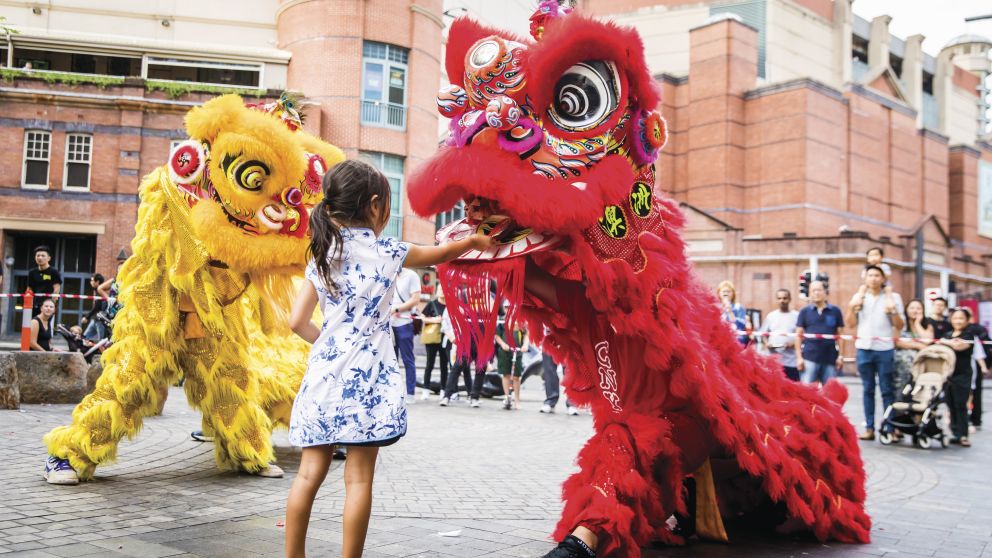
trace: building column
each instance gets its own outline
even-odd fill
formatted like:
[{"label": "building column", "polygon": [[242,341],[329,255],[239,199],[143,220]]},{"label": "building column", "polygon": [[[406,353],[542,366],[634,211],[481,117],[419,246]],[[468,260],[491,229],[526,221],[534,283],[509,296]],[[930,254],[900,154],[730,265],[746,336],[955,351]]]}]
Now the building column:
[{"label": "building column", "polygon": [[922,43],[925,37],[921,34],[910,35],[905,40],[905,48],[901,79],[905,87],[907,101],[912,108],[917,111],[917,127],[921,127],[922,119],[922,78],[924,54],[922,50]]},{"label": "building column", "polygon": [[881,67],[888,67],[890,64],[890,49],[889,45],[890,39],[889,27],[892,17],[887,15],[882,15],[874,18],[871,22],[869,45],[869,62],[870,71],[874,71]]},{"label": "building column", "polygon": [[854,16],[852,6],[853,0],[834,0],[834,39],[836,49],[835,56],[836,88],[841,89],[852,80],[852,64],[851,60],[853,48],[853,20]]}]

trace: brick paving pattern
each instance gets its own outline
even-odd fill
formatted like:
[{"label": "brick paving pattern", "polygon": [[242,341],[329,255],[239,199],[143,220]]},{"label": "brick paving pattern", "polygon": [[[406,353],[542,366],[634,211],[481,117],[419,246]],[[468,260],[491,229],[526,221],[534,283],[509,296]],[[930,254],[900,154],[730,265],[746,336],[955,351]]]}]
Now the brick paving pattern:
[{"label": "brick paving pattern", "polygon": [[[188,433],[199,426],[199,415],[187,407],[182,391],[174,388],[163,416],[148,419],[139,438],[121,445],[118,463],[98,469],[97,480],[74,487],[47,486],[41,476],[45,452],[40,438],[48,429],[69,419],[71,405],[26,406],[20,411],[0,411],[0,452],[6,459],[0,495],[0,555],[30,557],[73,556],[212,557],[281,556],[283,504],[299,462],[299,452],[288,445],[284,432],[275,436],[279,461],[288,473],[285,479],[265,479],[215,470],[211,445],[191,441]],[[470,409],[463,403],[444,408],[420,402],[412,406],[410,434],[398,444],[382,451],[378,465],[373,513],[365,555],[369,557],[535,557],[553,547],[548,537],[560,512],[559,484],[573,469],[572,459],[591,432],[591,416],[539,415],[543,391],[539,378],[525,383],[523,409],[514,413],[501,410],[497,401],[484,401],[482,409]],[[973,438],[976,447],[920,450],[905,446],[884,448],[877,443],[862,443],[869,476],[869,505],[875,524],[872,544],[858,546],[732,531],[732,546],[696,542],[685,548],[645,548],[645,558],[677,557],[906,556],[992,558],[992,489],[989,482],[992,439],[980,431]],[[341,549],[342,463],[337,461],[315,504],[308,549],[312,556],[337,555]],[[846,408],[853,420],[860,420],[860,387],[856,380],[846,379],[853,394]]]}]

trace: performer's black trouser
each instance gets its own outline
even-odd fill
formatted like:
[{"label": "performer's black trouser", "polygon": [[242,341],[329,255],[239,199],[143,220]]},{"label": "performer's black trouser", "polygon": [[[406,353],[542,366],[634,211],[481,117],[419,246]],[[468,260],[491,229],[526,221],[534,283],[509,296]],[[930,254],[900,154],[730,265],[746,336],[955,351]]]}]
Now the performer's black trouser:
[{"label": "performer's black trouser", "polygon": [[440,373],[440,384],[444,390],[447,383],[449,359],[449,352],[444,343],[438,343],[434,344],[425,344],[426,354],[426,361],[423,382],[424,389],[430,389],[431,379],[436,357],[440,357],[439,361]]},{"label": "performer's black trouser", "polygon": [[[471,347],[469,358],[456,356],[456,360],[451,371],[447,376],[445,384],[445,392],[446,396],[451,397],[458,392],[458,382],[459,376],[463,376],[466,390],[473,397],[478,397],[477,392],[475,392],[470,369],[471,362],[475,360],[477,355],[477,351],[474,342]],[[478,385],[478,389],[481,390],[481,379],[477,373]]]},{"label": "performer's black trouser", "polygon": [[972,425],[981,426],[982,422],[982,389],[983,375],[980,369],[976,375],[975,386],[973,393],[973,406],[970,418]]}]

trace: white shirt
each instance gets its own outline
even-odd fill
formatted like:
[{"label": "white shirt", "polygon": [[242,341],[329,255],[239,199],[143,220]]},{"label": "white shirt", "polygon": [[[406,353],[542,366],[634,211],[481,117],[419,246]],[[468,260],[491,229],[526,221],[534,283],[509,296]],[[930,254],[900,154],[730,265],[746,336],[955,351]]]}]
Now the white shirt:
[{"label": "white shirt", "polygon": [[[420,278],[416,272],[410,269],[404,268],[396,282],[396,287],[393,299],[393,307],[397,307],[411,300],[415,293],[419,293],[421,290]],[[405,312],[394,314],[390,317],[390,327],[398,327],[412,323],[412,314],[409,310]]]},{"label": "white shirt", "polygon": [[[783,312],[775,310],[768,313],[760,331],[774,333],[768,337],[767,345],[771,352],[779,355],[783,366],[796,367],[795,338],[796,326],[799,312],[794,310]],[[786,332],[789,334],[782,334],[776,332]]]},{"label": "white shirt", "polygon": [[[857,334],[858,338],[854,344],[857,349],[880,351],[892,350],[895,346],[893,339],[893,325],[890,317],[885,310],[886,303],[884,291],[880,291],[878,295],[866,292],[862,306],[857,315],[858,322],[857,327]],[[904,313],[902,300],[899,294],[892,293],[892,299],[895,306],[895,312],[901,315]],[[875,337],[883,338],[885,339],[870,339]]]}]

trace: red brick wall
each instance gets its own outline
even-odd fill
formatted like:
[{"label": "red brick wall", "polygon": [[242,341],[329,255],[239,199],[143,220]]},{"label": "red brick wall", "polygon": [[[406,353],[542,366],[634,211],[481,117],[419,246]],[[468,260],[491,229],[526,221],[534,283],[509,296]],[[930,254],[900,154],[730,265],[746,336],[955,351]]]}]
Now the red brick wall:
[{"label": "red brick wall", "polygon": [[[290,88],[301,91],[310,98],[320,102],[321,124],[319,132],[322,137],[345,150],[348,157],[355,157],[359,151],[376,151],[405,157],[407,175],[437,147],[438,115],[434,107],[440,72],[441,26],[430,17],[410,9],[415,5],[441,17],[442,0],[420,0],[416,2],[398,2],[394,0],[370,0],[366,2],[345,2],[326,0],[317,0],[292,5],[279,12],[277,20],[279,47],[294,53],[289,66],[288,83]],[[407,76],[407,125],[405,131],[361,125],[362,49],[364,39],[409,48]],[[433,243],[434,228],[432,219],[421,219],[414,214],[404,196],[404,239],[422,243]]]}]

